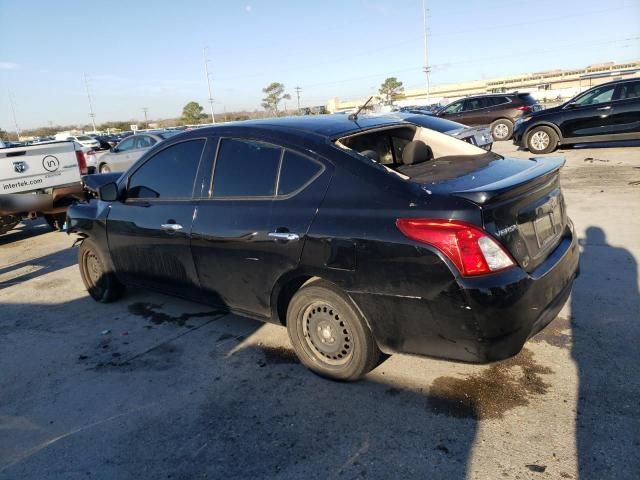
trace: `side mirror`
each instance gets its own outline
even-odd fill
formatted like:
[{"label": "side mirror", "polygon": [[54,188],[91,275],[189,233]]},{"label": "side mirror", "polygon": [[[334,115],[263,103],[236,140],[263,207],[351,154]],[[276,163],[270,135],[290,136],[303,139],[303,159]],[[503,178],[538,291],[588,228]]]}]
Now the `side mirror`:
[{"label": "side mirror", "polygon": [[118,201],[118,188],[116,182],[112,182],[104,185],[99,188],[99,196],[100,200],[108,202]]},{"label": "side mirror", "polygon": [[567,103],[564,108],[569,109],[574,109],[578,107],[578,105],[576,103],[572,102],[568,103]]}]

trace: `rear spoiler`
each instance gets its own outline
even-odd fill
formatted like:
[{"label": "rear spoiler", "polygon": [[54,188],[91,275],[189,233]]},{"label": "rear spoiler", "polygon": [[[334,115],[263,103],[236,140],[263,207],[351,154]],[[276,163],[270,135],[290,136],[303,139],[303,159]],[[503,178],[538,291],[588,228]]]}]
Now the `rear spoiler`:
[{"label": "rear spoiler", "polygon": [[484,185],[478,188],[452,192],[451,195],[466,199],[480,205],[488,204],[498,199],[506,199],[520,195],[526,191],[539,187],[555,180],[555,176],[564,165],[566,161],[563,157],[533,157],[530,159],[535,161],[536,165],[519,173],[502,179],[490,184]]}]

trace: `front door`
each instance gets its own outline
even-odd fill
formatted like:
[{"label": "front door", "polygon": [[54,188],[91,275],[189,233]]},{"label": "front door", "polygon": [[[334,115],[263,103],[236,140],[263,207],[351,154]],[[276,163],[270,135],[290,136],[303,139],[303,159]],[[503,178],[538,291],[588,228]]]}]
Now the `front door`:
[{"label": "front door", "polygon": [[615,85],[605,85],[588,91],[578,97],[571,103],[565,106],[565,117],[559,126],[563,136],[566,139],[574,139],[578,141],[582,138],[585,140],[593,140],[587,137],[610,135],[612,132],[612,126],[611,117],[614,112],[613,94],[615,89]]},{"label": "front door", "polygon": [[206,143],[206,139],[195,139],[172,144],[155,154],[129,175],[123,200],[113,203],[107,219],[107,229],[109,248],[116,271],[125,281],[180,295],[196,297],[198,283],[190,248],[191,230],[197,202],[194,196],[194,187],[199,195],[198,178],[198,169]]}]

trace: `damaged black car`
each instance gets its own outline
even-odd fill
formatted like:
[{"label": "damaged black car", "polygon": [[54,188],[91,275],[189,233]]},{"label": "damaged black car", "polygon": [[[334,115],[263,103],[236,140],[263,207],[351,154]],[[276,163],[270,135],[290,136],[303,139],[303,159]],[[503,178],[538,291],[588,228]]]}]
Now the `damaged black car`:
[{"label": "damaged black car", "polygon": [[578,271],[579,253],[573,226],[567,214],[559,177],[563,159],[546,157],[509,159],[444,134],[399,119],[334,116],[307,116],[231,123],[182,133],[151,149],[124,174],[86,178],[96,198],[68,209],[67,229],[80,235],[79,268],[90,295],[101,303],[121,298],[127,285],[139,286],[205,303],[242,315],[286,326],[292,344],[302,364],[325,377],[354,381],[378,366],[385,354],[409,353],[470,362],[489,362],[510,358],[555,317],[567,299]]}]

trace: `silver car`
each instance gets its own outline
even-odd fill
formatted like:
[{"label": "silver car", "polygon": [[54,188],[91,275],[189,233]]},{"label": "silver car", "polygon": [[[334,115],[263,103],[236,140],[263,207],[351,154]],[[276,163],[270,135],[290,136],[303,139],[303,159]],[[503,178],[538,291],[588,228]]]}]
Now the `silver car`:
[{"label": "silver car", "polygon": [[120,172],[125,171],[147,151],[156,144],[181,132],[174,131],[160,131],[158,132],[147,132],[128,136],[119,143],[112,149],[101,157],[98,161],[97,171],[101,173]]}]

